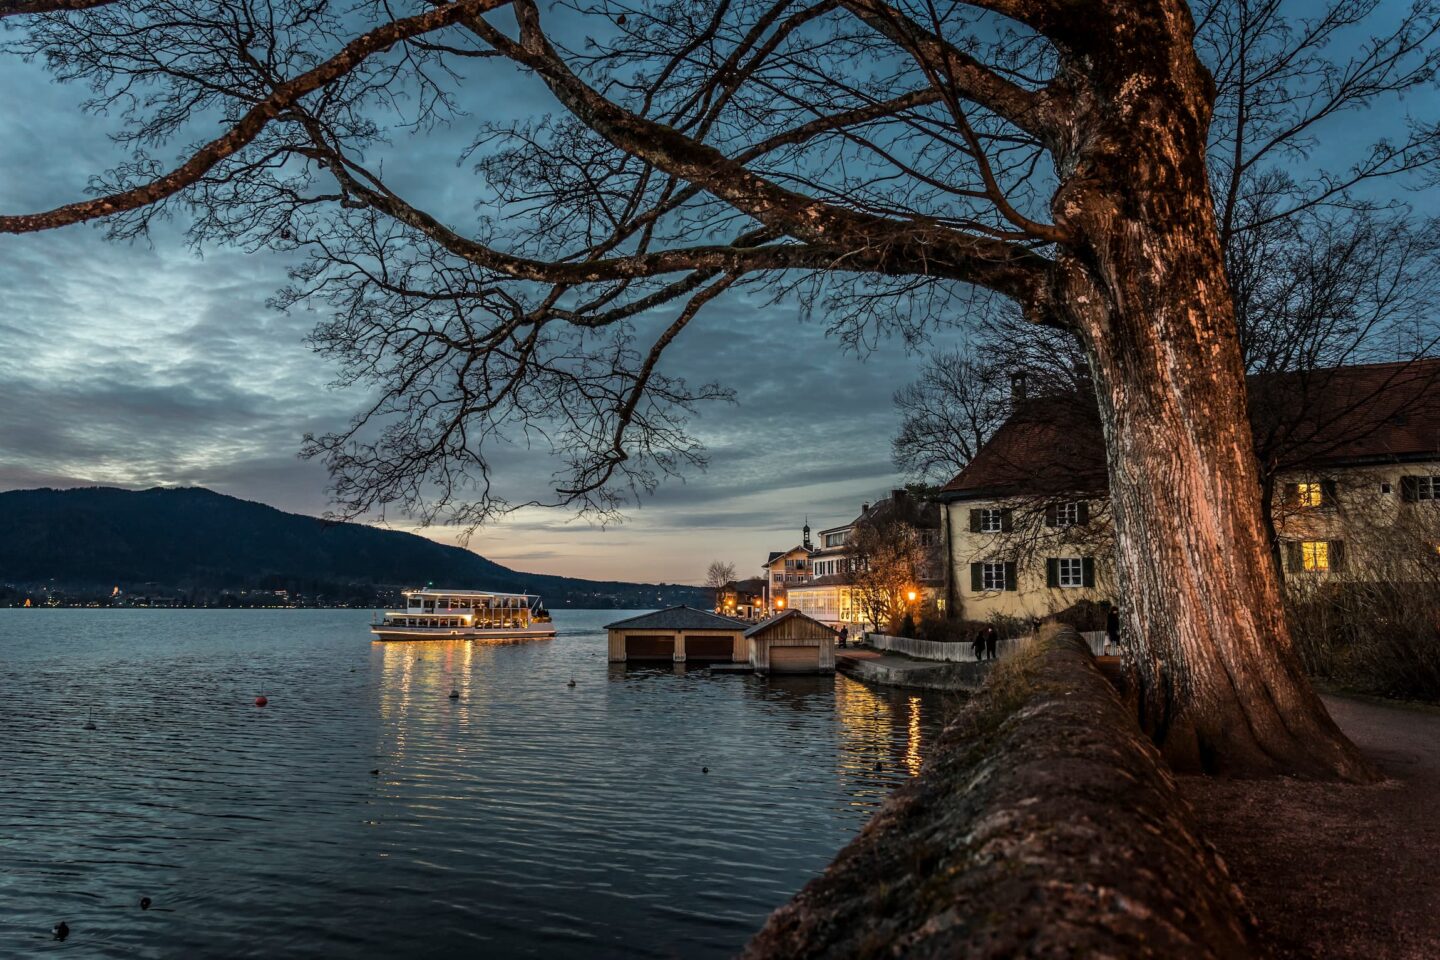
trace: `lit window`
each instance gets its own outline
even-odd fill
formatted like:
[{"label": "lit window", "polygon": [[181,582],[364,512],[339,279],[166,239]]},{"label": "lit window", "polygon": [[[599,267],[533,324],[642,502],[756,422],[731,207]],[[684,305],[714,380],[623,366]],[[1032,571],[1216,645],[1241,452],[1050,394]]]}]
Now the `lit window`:
[{"label": "lit window", "polygon": [[1003,511],[998,509],[981,509],[980,514],[980,531],[993,533],[1003,531]]},{"label": "lit window", "polygon": [[984,591],[1002,591],[1006,589],[1005,564],[1001,562],[987,562],[982,564],[982,577],[981,584]]},{"label": "lit window", "polygon": [[1329,546],[1328,541],[1303,541],[1301,545],[1302,565],[1305,571],[1328,571],[1330,567]]},{"label": "lit window", "polygon": [[1297,506],[1304,508],[1319,507],[1323,502],[1323,491],[1322,484],[1318,482],[1302,482],[1297,484]]},{"label": "lit window", "polygon": [[1058,585],[1063,588],[1083,587],[1083,567],[1081,558],[1059,558],[1058,563]]}]

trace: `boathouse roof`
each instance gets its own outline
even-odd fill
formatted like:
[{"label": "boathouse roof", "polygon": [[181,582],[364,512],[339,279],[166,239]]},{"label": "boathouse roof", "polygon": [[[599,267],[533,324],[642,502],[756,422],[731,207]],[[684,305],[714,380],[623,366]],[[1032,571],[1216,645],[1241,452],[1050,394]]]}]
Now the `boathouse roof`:
[{"label": "boathouse roof", "polygon": [[744,636],[748,638],[765,632],[787,620],[797,618],[810,624],[832,635],[839,632],[798,610],[792,609],[757,623],[745,630]]},{"label": "boathouse roof", "polygon": [[730,631],[741,630],[746,625],[742,621],[687,606],[681,605],[607,624],[606,629],[635,629],[686,630],[720,629]]}]

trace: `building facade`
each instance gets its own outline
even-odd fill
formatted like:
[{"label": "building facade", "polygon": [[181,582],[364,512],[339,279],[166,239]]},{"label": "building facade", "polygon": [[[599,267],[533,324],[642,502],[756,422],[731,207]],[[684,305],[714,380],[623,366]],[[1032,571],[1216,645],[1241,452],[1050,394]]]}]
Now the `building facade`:
[{"label": "building facade", "polygon": [[[1307,590],[1333,580],[1406,578],[1406,565],[1440,560],[1440,360],[1340,368],[1325,372],[1325,393],[1309,397],[1302,412],[1263,407],[1253,413],[1261,462],[1270,464],[1264,508],[1274,522],[1276,561],[1289,590]],[[1093,407],[1075,397],[1030,400],[1014,412],[968,466],[941,490],[946,578],[944,590],[953,613],[981,621],[995,617],[1042,618],[1084,601],[1124,602],[1117,589],[1102,436]],[[1265,446],[1280,422],[1306,424],[1287,446]],[[1252,408],[1275,394],[1275,383],[1252,383]]]}]

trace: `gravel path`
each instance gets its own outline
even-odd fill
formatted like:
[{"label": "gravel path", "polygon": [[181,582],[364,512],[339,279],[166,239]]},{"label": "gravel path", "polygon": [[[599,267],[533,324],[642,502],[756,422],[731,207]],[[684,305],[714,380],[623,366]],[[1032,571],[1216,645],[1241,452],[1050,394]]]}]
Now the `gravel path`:
[{"label": "gravel path", "polygon": [[1200,827],[1225,860],[1259,920],[1264,941],[1280,958],[1440,959],[1440,713],[1336,696],[1324,697],[1334,719],[1390,779],[1380,785],[1364,787],[1289,781],[1230,781],[1182,777],[1182,789],[1195,808]]}]

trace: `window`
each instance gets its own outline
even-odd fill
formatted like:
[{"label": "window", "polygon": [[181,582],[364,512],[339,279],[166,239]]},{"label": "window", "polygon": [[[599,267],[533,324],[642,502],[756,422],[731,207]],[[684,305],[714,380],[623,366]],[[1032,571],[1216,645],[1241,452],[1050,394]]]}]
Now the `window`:
[{"label": "window", "polygon": [[836,547],[844,544],[847,536],[848,531],[841,531],[836,533],[829,533],[824,536],[824,547]]},{"label": "window", "polygon": [[1005,572],[1006,564],[999,562],[986,562],[981,565],[981,586],[984,591],[1002,591],[1006,589],[1007,583]]},{"label": "window", "polygon": [[998,509],[980,509],[980,532],[993,533],[1001,532],[1003,527],[1003,512]]},{"label": "window", "polygon": [[1297,506],[1304,508],[1319,507],[1324,503],[1324,495],[1321,483],[1317,482],[1300,482],[1296,486],[1295,502]]},{"label": "window", "polygon": [[1422,476],[1416,478],[1416,500],[1440,500],[1440,477],[1432,476]]},{"label": "window", "polygon": [[1065,588],[1074,588],[1083,586],[1083,566],[1080,558],[1059,558],[1058,563],[1058,586]]},{"label": "window", "polygon": [[1305,571],[1326,571],[1330,570],[1329,545],[1328,541],[1301,541],[1301,548],[1302,566]]},{"label": "window", "polygon": [[1045,508],[1045,525],[1050,528],[1083,525],[1089,523],[1088,510],[1088,503],[1083,500],[1047,504]]},{"label": "window", "polygon": [[1381,494],[1388,494],[1392,493],[1392,484],[1389,482],[1380,482],[1380,490]]}]

